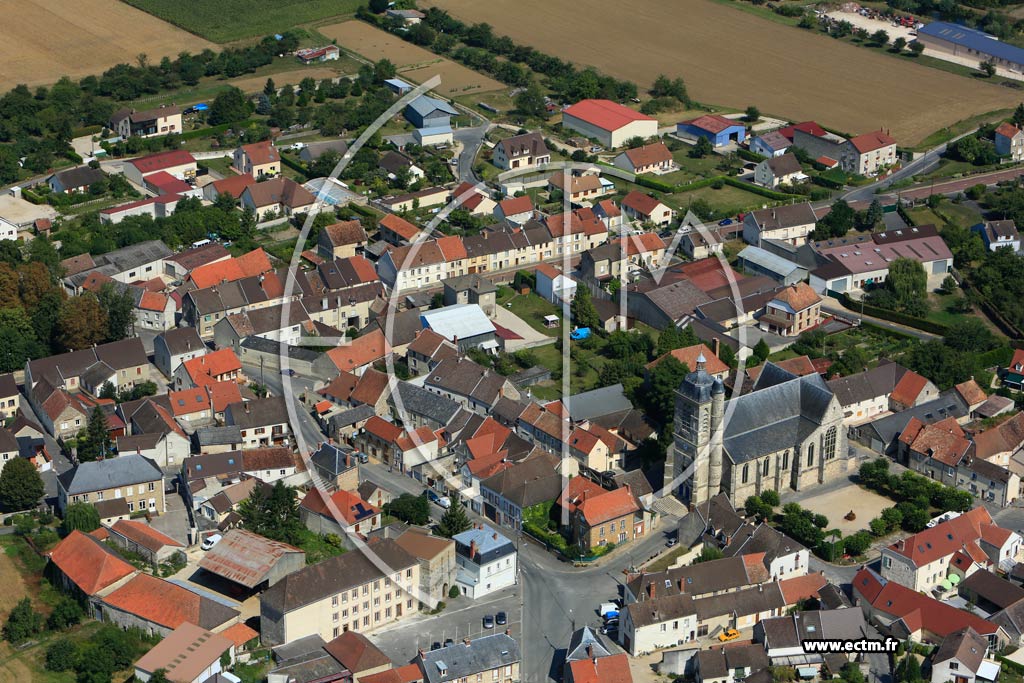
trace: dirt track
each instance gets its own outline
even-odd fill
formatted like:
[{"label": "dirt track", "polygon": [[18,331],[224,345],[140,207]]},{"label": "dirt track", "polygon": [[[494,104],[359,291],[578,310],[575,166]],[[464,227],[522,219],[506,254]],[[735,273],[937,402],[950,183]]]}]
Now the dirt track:
[{"label": "dirt track", "polygon": [[[1016,106],[1022,95],[1002,87],[951,74],[767,20],[713,0],[634,0],[628,3],[592,0],[582,13],[579,5],[562,0],[431,0],[433,4],[468,22],[488,22],[499,33],[576,63],[592,65],[608,73],[635,81],[644,88],[661,72],[686,79],[690,95],[700,101],[743,109],[752,103],[765,112],[798,120],[814,119],[827,126],[854,134],[887,127],[902,144],[915,144],[932,132],[975,114]],[[536,16],[539,20],[521,21],[515,18]]]},{"label": "dirt track", "polygon": [[495,80],[398,38],[384,31],[361,21],[354,20],[318,28],[320,32],[336,41],[343,47],[373,61],[386,58],[395,64],[401,77],[419,84],[437,75],[441,77],[443,83],[436,89],[439,93],[453,97],[462,94],[499,90],[507,87]]},{"label": "dirt track", "polygon": [[117,63],[134,63],[139,53],[145,53],[152,64],[167,56],[175,57],[180,51],[199,52],[214,45],[117,0],[0,0],[0,65],[0,90],[5,91],[20,83],[35,85],[53,83],[64,75],[76,78],[101,73]]}]

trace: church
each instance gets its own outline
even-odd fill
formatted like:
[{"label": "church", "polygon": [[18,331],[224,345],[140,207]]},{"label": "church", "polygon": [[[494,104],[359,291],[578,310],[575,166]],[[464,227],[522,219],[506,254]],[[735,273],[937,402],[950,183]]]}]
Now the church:
[{"label": "church", "polygon": [[687,375],[677,390],[675,400],[675,434],[666,462],[664,485],[686,504],[698,505],[721,493],[725,493],[735,507],[742,507],[747,497],[771,489],[782,493],[785,488],[801,491],[846,476],[851,463],[842,422],[843,412],[839,402],[820,375],[797,376],[771,363],[766,364],[751,392],[726,401],[724,383],[705,371],[706,360],[702,354],[697,360],[695,370]]}]

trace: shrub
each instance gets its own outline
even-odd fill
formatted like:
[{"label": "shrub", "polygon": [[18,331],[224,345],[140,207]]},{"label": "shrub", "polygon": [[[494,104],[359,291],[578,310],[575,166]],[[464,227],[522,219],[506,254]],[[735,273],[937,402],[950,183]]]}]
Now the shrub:
[{"label": "shrub", "polygon": [[458,586],[454,585],[450,589],[448,593],[449,599],[455,599],[461,596],[461,592]]},{"label": "shrub", "polygon": [[777,491],[769,489],[761,493],[760,497],[763,502],[773,507],[780,505],[780,498]]},{"label": "shrub", "polygon": [[72,598],[66,596],[61,598],[51,613],[47,620],[47,627],[51,630],[62,630],[79,623],[83,617],[84,613],[82,608],[78,601]]},{"label": "shrub", "polygon": [[870,547],[872,539],[866,532],[861,531],[845,538],[843,541],[846,553],[852,556],[858,556],[863,554]]},{"label": "shrub", "polygon": [[3,638],[13,644],[21,643],[42,630],[42,616],[33,609],[30,599],[26,597],[21,600],[10,613],[6,622],[3,627]]},{"label": "shrub", "polygon": [[67,638],[59,638],[51,643],[46,650],[45,657],[45,668],[50,671],[61,672],[70,670],[74,667],[76,656],[76,645]]}]

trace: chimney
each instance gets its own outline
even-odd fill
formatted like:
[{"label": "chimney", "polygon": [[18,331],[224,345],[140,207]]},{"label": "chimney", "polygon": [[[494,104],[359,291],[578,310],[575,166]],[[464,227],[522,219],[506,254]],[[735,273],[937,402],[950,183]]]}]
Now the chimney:
[{"label": "chimney", "polygon": [[656,589],[655,582],[651,581],[648,585],[648,594],[651,599],[654,599],[656,596]]},{"label": "chimney", "polygon": [[493,540],[497,541],[499,537],[498,533],[496,531],[493,535]]},{"label": "chimney", "polygon": [[250,408],[248,400],[243,402],[245,413],[248,414],[250,413]]},{"label": "chimney", "polygon": [[469,554],[470,559],[474,558],[477,552],[477,548],[475,540],[472,540],[470,545]]},{"label": "chimney", "polygon": [[503,633],[507,636],[511,636],[511,631],[509,628],[505,628],[507,629]]},{"label": "chimney", "polygon": [[720,357],[720,338],[716,337],[712,339],[712,351],[715,357]]},{"label": "chimney", "polygon": [[189,351],[191,350],[191,341],[188,339],[186,339],[186,350]]}]

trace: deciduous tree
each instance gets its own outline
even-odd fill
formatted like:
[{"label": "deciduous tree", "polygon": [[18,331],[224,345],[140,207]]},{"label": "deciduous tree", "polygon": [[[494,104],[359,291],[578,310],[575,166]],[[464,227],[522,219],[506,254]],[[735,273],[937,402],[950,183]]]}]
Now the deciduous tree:
[{"label": "deciduous tree", "polygon": [[32,462],[25,458],[18,457],[6,463],[0,474],[0,506],[9,511],[16,511],[29,509],[35,507],[44,494],[44,485],[41,477]]}]

